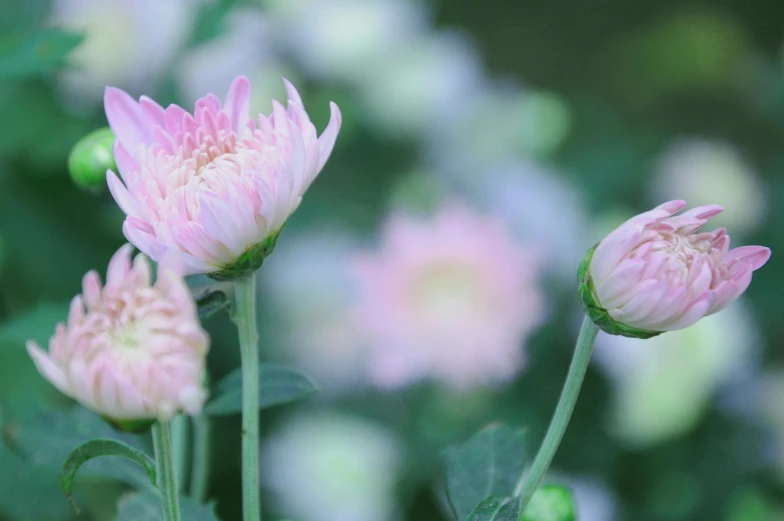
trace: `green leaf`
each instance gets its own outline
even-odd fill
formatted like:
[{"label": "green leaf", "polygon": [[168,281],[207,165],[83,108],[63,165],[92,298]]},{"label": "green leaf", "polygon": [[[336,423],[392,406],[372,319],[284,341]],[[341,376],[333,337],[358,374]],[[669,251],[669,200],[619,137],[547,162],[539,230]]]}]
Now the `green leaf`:
[{"label": "green leaf", "polygon": [[468,516],[467,521],[518,521],[520,514],[520,505],[517,497],[511,498],[500,496],[491,496],[480,503]]},{"label": "green leaf", "polygon": [[209,289],[195,297],[199,316],[201,319],[205,319],[231,306],[231,302],[223,291],[217,290],[209,290]]},{"label": "green leaf", "polygon": [[44,468],[31,464],[9,450],[0,442],[0,519],[7,519],[19,521],[54,521],[67,519],[70,510],[57,483],[57,472],[53,469]]},{"label": "green leaf", "polygon": [[[26,421],[7,425],[9,440],[31,463],[59,471],[74,447],[94,438],[112,438],[123,442],[136,450],[142,450],[142,445],[138,437],[131,435],[117,432],[92,412],[80,407],[65,411],[50,411],[36,416]],[[116,479],[122,482],[140,487],[147,487],[149,482],[146,474],[134,463],[125,459],[95,459],[86,464],[79,474],[95,477]]]},{"label": "green leaf", "polygon": [[83,36],[66,32],[59,29],[36,30],[33,34],[16,34],[4,35],[0,42],[0,79],[17,79],[49,72],[66,65],[66,56],[81,43]]},{"label": "green leaf", "polygon": [[[298,400],[315,393],[317,389],[313,382],[303,375],[293,370],[272,364],[261,364],[259,373],[260,398],[260,407],[265,408]],[[217,416],[230,415],[240,413],[242,409],[242,375],[240,367],[219,381],[213,398],[207,405],[204,410],[207,414]]]},{"label": "green leaf", "polygon": [[[118,505],[118,511],[114,521],[163,521],[160,499],[157,493],[152,490],[133,494],[120,501]],[[200,505],[190,498],[180,497],[181,518],[186,521],[220,521],[214,510],[214,504]]]},{"label": "green leaf", "polygon": [[482,430],[462,445],[449,449],[446,454],[447,472],[447,490],[450,502],[459,520],[467,519],[481,503],[491,496],[499,496],[503,498],[514,495],[514,490],[525,468],[526,458],[524,439],[525,434],[522,429],[515,430],[502,425],[491,425]]},{"label": "green leaf", "polygon": [[63,465],[60,479],[62,489],[78,513],[78,509],[72,498],[73,481],[77,472],[81,466],[92,459],[104,456],[120,456],[140,465],[147,474],[152,485],[156,485],[156,469],[154,460],[142,452],[122,442],[113,439],[100,438],[87,441],[73,449]]}]

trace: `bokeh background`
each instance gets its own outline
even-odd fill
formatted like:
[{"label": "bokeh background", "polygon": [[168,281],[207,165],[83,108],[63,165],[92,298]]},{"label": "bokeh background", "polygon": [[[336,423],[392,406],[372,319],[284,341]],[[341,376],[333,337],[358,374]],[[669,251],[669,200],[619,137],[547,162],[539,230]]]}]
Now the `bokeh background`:
[{"label": "bokeh background", "polygon": [[[351,0],[1,0],[0,17],[0,425],[0,518],[4,521],[65,521],[77,518],[58,489],[59,459],[73,429],[86,436],[100,424],[60,395],[37,374],[23,347],[29,337],[45,343],[88,269],[104,270],[110,256],[122,243],[122,214],[106,191],[92,193],[75,188],[65,167],[69,150],[82,135],[106,124],[101,104],[105,84],[188,107],[209,91],[223,97],[233,76],[244,73],[253,81],[255,110],[269,112],[272,98],[286,100],[280,76],[295,82],[318,129],[325,127],[330,99],[340,104],[345,122],[333,154],[258,275],[262,357],[298,368],[318,383],[322,392],[303,402],[264,411],[261,467],[268,518],[298,521],[431,521],[451,519],[443,491],[442,451],[492,421],[528,427],[530,450],[534,452],[556,403],[580,320],[574,273],[584,251],[629,216],[672,198],[726,207],[715,225],[728,227],[735,244],[764,244],[775,252],[744,297],[729,309],[687,330],[644,342],[600,336],[580,402],[548,479],[574,487],[582,521],[764,521],[784,519],[784,359],[781,355],[784,223],[784,8],[780,2],[648,0],[557,1]],[[221,520],[240,519],[239,418],[213,420],[211,494]],[[130,487],[99,474],[76,480],[82,519],[111,520]],[[216,380],[239,365],[236,332],[225,314],[209,319],[211,379]]]}]

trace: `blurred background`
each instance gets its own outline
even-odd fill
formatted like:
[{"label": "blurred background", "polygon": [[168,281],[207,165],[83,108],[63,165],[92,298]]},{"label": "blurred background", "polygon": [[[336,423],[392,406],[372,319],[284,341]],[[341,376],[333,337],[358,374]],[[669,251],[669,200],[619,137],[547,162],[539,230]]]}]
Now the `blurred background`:
[{"label": "blurred background", "polygon": [[[0,521],[65,521],[77,518],[58,488],[60,456],[74,445],[66,433],[92,434],[96,421],[60,395],[36,373],[23,347],[29,337],[45,343],[89,268],[104,272],[109,257],[122,243],[122,214],[107,192],[80,191],[68,178],[68,151],[85,133],[106,125],[101,98],[106,84],[191,109],[197,98],[211,91],[223,98],[234,75],[245,74],[253,82],[255,111],[270,112],[272,98],[286,100],[281,75],[296,84],[318,129],[325,127],[330,99],[339,104],[345,121],[334,152],[258,275],[262,357],[300,369],[318,383],[321,393],[303,402],[263,411],[261,468],[268,519],[300,521],[432,521],[452,519],[443,492],[442,451],[492,421],[528,427],[530,451],[536,450],[558,397],[581,318],[574,274],[584,252],[626,218],[672,198],[726,207],[714,226],[727,226],[735,244],[766,244],[775,252],[740,302],[691,328],[644,342],[601,335],[580,400],[549,479],[574,487],[581,521],[784,520],[784,358],[781,351],[784,225],[784,4],[776,2],[651,0],[461,2],[446,0],[0,0],[0,361]],[[221,520],[240,520],[239,417],[213,419],[210,494]],[[113,520],[129,486],[96,473],[76,480],[82,519]],[[210,375],[214,381],[239,365],[236,332],[224,313],[205,323],[212,335]]]}]

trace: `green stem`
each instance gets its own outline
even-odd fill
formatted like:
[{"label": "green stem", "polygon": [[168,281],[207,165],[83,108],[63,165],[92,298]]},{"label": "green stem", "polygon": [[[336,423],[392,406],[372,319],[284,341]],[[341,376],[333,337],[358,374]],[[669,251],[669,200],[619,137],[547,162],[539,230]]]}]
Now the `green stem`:
[{"label": "green stem", "polygon": [[238,329],[240,341],[243,392],[242,413],[242,463],[243,521],[261,521],[258,446],[259,444],[259,370],[258,337],[256,322],[255,301],[256,303],[255,276],[235,280],[235,289],[236,307],[233,319]]},{"label": "green stem", "polygon": [[516,487],[515,494],[520,496],[521,514],[526,506],[537,489],[544,475],[548,469],[560,444],[573,412],[590,360],[594,342],[600,329],[586,316],[582,325],[566,380],[549,427],[525,480],[521,480]]},{"label": "green stem", "polygon": [[187,455],[188,449],[188,418],[182,415],[177,415],[170,421],[174,465],[177,481],[181,486],[185,486],[188,469],[188,459]]},{"label": "green stem", "polygon": [[152,431],[156,465],[157,483],[161,498],[164,521],[180,521],[180,514],[177,481],[172,452],[171,427],[169,422],[156,422],[152,427]]},{"label": "green stem", "polygon": [[192,470],[190,491],[191,495],[197,502],[204,503],[207,498],[208,479],[210,466],[210,435],[211,427],[209,418],[203,414],[193,418],[193,466]]}]

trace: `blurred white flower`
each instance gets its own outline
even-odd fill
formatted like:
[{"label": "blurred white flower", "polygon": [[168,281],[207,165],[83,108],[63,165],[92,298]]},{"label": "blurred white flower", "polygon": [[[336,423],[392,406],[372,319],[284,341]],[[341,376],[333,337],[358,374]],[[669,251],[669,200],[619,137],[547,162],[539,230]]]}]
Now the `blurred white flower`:
[{"label": "blurred white flower", "polygon": [[490,210],[507,225],[520,242],[535,248],[549,260],[544,268],[570,284],[574,282],[577,267],[585,251],[593,245],[588,238],[587,230],[588,216],[583,197],[579,190],[556,171],[532,161],[520,160],[501,166],[487,169],[477,176],[475,171],[459,171],[457,166],[450,172],[459,176],[455,181],[460,187],[462,193],[479,207]]},{"label": "blurred white flower", "polygon": [[596,478],[590,477],[562,475],[555,473],[551,483],[564,485],[571,489],[577,507],[576,511],[579,521],[614,521],[617,517],[617,499],[613,493],[606,485]]},{"label": "blurred white flower", "polygon": [[742,300],[718,314],[705,318],[689,328],[670,332],[645,340],[600,334],[594,357],[614,382],[614,401],[611,413],[611,432],[621,440],[632,446],[648,446],[677,437],[689,431],[702,417],[721,388],[752,373],[757,361],[758,336],[752,319],[742,305]]},{"label": "blurred white flower", "polygon": [[436,132],[448,127],[461,117],[461,111],[457,109],[468,99],[476,95],[484,81],[480,63],[473,46],[460,34],[441,31],[424,40],[412,42],[393,56],[389,57],[375,73],[367,78],[362,90],[365,108],[369,111],[370,123],[377,124],[384,130],[393,134]]},{"label": "blurred white flower", "polygon": [[273,34],[273,22],[258,8],[251,5],[234,8],[227,13],[223,21],[223,30],[217,38],[202,43],[186,52],[178,61],[176,71],[176,80],[185,101],[185,107],[189,107],[206,92],[222,92],[235,76],[246,75],[253,85],[250,108],[250,113],[270,113],[272,109],[271,99],[286,99],[286,93],[280,78],[284,77],[296,82],[297,76],[292,70],[282,65],[278,57],[277,46]]},{"label": "blurred white flower", "polygon": [[571,114],[567,105],[561,98],[552,93],[523,90],[513,85],[499,84],[489,86],[472,97],[460,101],[460,117],[440,132],[434,132],[427,136],[437,164],[464,170],[486,169],[488,165],[492,165],[528,155],[545,155],[558,147],[570,132]]},{"label": "blurred white flower", "polygon": [[268,258],[259,274],[261,282],[259,290],[282,317],[283,344],[287,355],[293,355],[298,366],[313,376],[325,393],[361,383],[366,379],[365,362],[367,350],[357,330],[352,313],[354,285],[351,273],[351,260],[358,250],[358,246],[348,232],[332,230],[319,230],[304,234],[291,234],[277,245],[275,254]]},{"label": "blurred white flower", "polygon": [[360,328],[368,335],[371,348],[370,371],[373,382],[380,387],[397,388],[425,378],[434,378],[457,390],[505,382],[515,376],[524,365],[524,341],[546,316],[543,292],[539,285],[541,258],[514,240],[502,222],[473,212],[459,203],[444,204],[432,218],[420,219],[408,214],[394,214],[387,220],[378,251],[358,257],[357,272],[360,295],[357,303]]},{"label": "blurred white flower", "polygon": [[661,157],[652,185],[655,200],[685,199],[693,206],[720,204],[726,211],[712,220],[717,226],[730,228],[736,234],[745,234],[755,229],[764,217],[766,205],[766,190],[760,179],[734,146],[726,142],[703,139],[683,139],[672,144]]},{"label": "blurred white flower", "polygon": [[402,447],[398,439],[386,429],[362,418],[334,413],[315,413],[311,411],[289,419],[276,430],[261,449],[261,474],[264,485],[273,495],[277,509],[283,514],[299,521],[389,521],[397,518],[397,505],[394,489],[402,461]]},{"label": "blurred white flower", "polygon": [[61,72],[61,85],[70,101],[79,105],[98,104],[102,101],[105,85],[113,85],[134,92],[154,92],[155,85],[190,36],[200,0],[54,0],[49,20],[52,25],[85,34],[85,39],[69,57],[73,67]]},{"label": "blurred white flower", "polygon": [[308,72],[318,77],[363,83],[385,68],[387,64],[403,47],[421,39],[426,25],[425,9],[422,3],[409,0],[332,0],[328,2],[313,0],[278,0],[266,2],[275,21],[276,35],[283,46],[291,50]]}]

